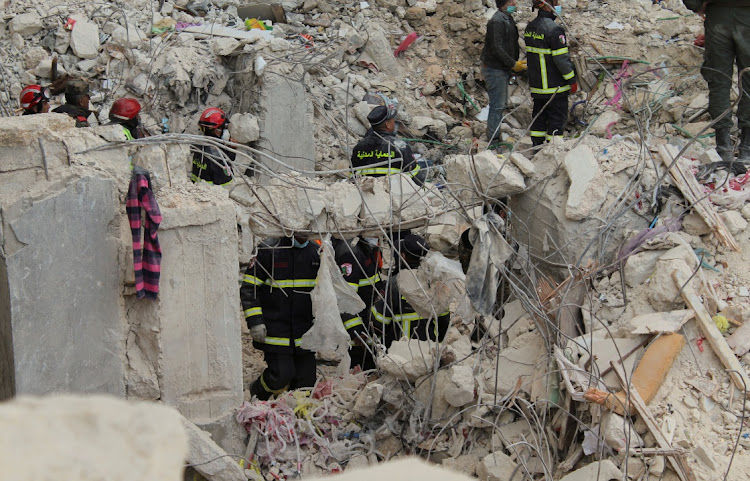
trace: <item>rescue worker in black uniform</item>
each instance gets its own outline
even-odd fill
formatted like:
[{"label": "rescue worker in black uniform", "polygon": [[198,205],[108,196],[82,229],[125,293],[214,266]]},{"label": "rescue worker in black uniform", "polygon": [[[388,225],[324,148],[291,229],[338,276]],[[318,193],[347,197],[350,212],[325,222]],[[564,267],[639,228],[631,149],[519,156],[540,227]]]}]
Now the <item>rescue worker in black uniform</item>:
[{"label": "rescue worker in black uniform", "polygon": [[[231,164],[225,161],[224,156],[231,161],[235,161],[236,153],[222,150],[213,146],[201,145],[194,148],[191,179],[194,183],[202,180],[210,184],[221,185],[227,185],[233,181]],[[200,128],[205,136],[221,139],[225,136],[229,121],[224,111],[218,108],[213,107],[205,110],[201,116],[198,123]]]},{"label": "rescue worker in black uniform", "polygon": [[529,84],[533,101],[532,123],[530,133],[533,145],[538,146],[555,137],[562,137],[568,114],[568,93],[575,93],[578,87],[574,67],[569,55],[566,35],[563,28],[554,21],[561,11],[559,0],[533,0],[533,8],[539,9],[538,16],[528,24],[524,33],[526,48]]},{"label": "rescue worker in black uniform", "polygon": [[[739,72],[750,66],[750,0],[682,0],[686,7],[704,16],[705,40],[704,63],[701,71],[709,87],[709,113],[714,120],[731,108],[730,92],[732,87],[733,68],[736,62]],[[730,134],[734,124],[731,111],[714,125],[717,152],[721,157],[724,165],[717,166],[730,168],[737,174],[745,173],[750,164],[750,73],[746,73],[741,80],[743,93],[738,105],[737,112],[738,124],[741,130],[738,163],[734,163],[734,147]]]},{"label": "rescue worker in black uniform", "polygon": [[413,338],[421,340],[443,341],[450,324],[450,312],[438,313],[437,319],[421,317],[400,293],[398,286],[398,278],[401,269],[417,269],[429,250],[429,245],[421,236],[414,234],[408,234],[401,239],[399,246],[401,265],[398,272],[391,275],[386,286],[384,298],[375,301],[371,309],[371,315],[375,329],[381,333],[386,349],[395,341],[403,337]]},{"label": "rescue worker in black uniform", "polygon": [[[414,158],[412,151],[406,142],[396,137],[395,117],[398,109],[393,105],[388,107],[380,105],[374,108],[367,117],[371,127],[365,136],[353,149],[351,160],[352,167],[361,175],[376,177],[400,173],[402,172],[412,177],[418,185],[422,185],[426,175],[420,168]],[[389,163],[373,167],[368,167],[369,165],[387,161]]]},{"label": "rescue worker in black uniform", "polygon": [[132,140],[142,138],[148,136],[141,127],[139,114],[141,110],[141,105],[135,98],[120,98],[115,101],[110,109],[109,116],[111,123],[121,125],[123,129],[123,134],[127,140]]},{"label": "rescue worker in black uniform", "polygon": [[352,341],[350,347],[351,367],[360,366],[363,370],[374,369],[375,365],[371,353],[365,345],[369,338],[369,312],[374,300],[381,288],[382,284],[380,276],[382,265],[382,259],[376,239],[359,238],[354,241],[349,240],[333,239],[335,258],[345,280],[356,289],[359,296],[365,304],[365,308],[359,313],[347,314],[342,314],[342,320]]},{"label": "rescue worker in black uniform", "polygon": [[65,95],[66,103],[54,109],[53,112],[66,114],[75,119],[76,123],[76,127],[89,127],[88,117],[93,113],[89,108],[90,99],[88,86],[85,82],[78,80],[68,82],[65,91]]},{"label": "rescue worker in black uniform", "polygon": [[298,236],[290,238],[268,240],[262,244],[256,257],[247,268],[240,291],[240,295],[245,317],[255,348],[263,351],[267,367],[258,379],[251,384],[250,392],[261,400],[265,400],[286,390],[314,386],[316,379],[316,368],[315,353],[300,348],[302,335],[313,326],[313,317],[310,293],[314,287],[320,262],[318,245]]},{"label": "rescue worker in black uniform", "polygon": [[41,85],[35,84],[26,86],[21,92],[20,99],[21,108],[24,110],[22,115],[30,115],[49,112],[50,104],[50,94],[49,89],[45,89]]}]

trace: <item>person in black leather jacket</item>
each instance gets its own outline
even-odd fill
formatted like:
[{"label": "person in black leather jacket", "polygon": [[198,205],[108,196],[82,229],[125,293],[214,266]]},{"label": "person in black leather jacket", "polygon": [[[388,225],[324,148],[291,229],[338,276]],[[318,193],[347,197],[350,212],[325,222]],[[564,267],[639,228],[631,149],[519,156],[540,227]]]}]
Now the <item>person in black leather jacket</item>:
[{"label": "person in black leather jacket", "polygon": [[93,113],[89,108],[90,98],[88,86],[85,82],[79,80],[75,80],[69,82],[65,90],[65,95],[66,103],[52,110],[52,112],[66,114],[76,120],[76,127],[89,127],[88,117]]},{"label": "person in black leather jacket", "polygon": [[[396,137],[395,132],[395,117],[397,112],[394,107],[376,106],[367,117],[372,127],[361,141],[355,145],[352,153],[351,162],[357,173],[361,175],[377,177],[401,173],[411,176],[418,185],[422,185],[426,175],[419,167],[410,148],[406,142]],[[378,163],[383,164],[372,167],[368,166]]]},{"label": "person in black leather jacket", "polygon": [[490,143],[499,137],[503,114],[507,102],[508,82],[512,72],[519,72],[526,69],[526,62],[518,61],[520,53],[518,40],[519,36],[517,27],[512,15],[516,9],[516,0],[495,0],[498,10],[488,22],[484,46],[481,54],[482,72],[489,97],[489,113],[487,121],[487,138]]}]

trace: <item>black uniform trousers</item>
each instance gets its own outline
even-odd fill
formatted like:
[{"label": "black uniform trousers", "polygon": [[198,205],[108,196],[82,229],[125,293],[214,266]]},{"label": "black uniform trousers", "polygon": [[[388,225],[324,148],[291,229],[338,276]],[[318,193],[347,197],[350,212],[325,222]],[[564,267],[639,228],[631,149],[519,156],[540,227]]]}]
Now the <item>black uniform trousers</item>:
[{"label": "black uniform trousers", "polygon": [[264,358],[268,367],[263,372],[259,378],[251,385],[251,394],[256,396],[261,400],[267,400],[273,395],[278,394],[288,389],[294,389],[314,386],[316,381],[316,367],[315,352],[294,348],[283,352],[272,352],[264,351]]},{"label": "black uniform trousers", "polygon": [[568,92],[555,94],[553,97],[547,95],[538,97],[533,97],[533,102],[532,123],[530,133],[532,140],[532,145],[537,146],[543,144],[546,140],[550,140],[555,136],[562,136],[564,131],[564,127],[568,117]]}]

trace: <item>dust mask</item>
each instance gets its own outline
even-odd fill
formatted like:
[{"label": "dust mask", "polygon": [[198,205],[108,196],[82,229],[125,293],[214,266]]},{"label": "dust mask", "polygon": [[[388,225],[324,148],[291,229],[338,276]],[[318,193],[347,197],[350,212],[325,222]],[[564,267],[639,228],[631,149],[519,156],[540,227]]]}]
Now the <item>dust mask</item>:
[{"label": "dust mask", "polygon": [[518,8],[514,5],[510,6],[508,6],[505,11],[507,13],[511,15],[515,13],[517,9]]},{"label": "dust mask", "polygon": [[560,16],[562,12],[562,6],[560,5],[556,5],[558,6],[554,6],[555,15]]},{"label": "dust mask", "polygon": [[224,129],[221,136],[221,139],[227,141],[230,139],[230,135],[228,130],[226,129]]},{"label": "dust mask", "polygon": [[293,247],[298,248],[303,248],[307,246],[309,242],[309,240],[307,240],[303,243],[298,242],[297,239],[293,237],[292,240]]}]

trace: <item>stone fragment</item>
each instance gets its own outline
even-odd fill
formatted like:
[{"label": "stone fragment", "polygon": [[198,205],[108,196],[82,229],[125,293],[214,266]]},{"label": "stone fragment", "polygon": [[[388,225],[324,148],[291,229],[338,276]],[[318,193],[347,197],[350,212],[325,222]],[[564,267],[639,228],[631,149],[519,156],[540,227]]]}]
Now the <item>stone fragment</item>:
[{"label": "stone fragment", "polygon": [[516,463],[507,455],[502,451],[496,451],[484,457],[478,465],[476,470],[478,478],[484,481],[505,481],[510,480],[516,468]]},{"label": "stone fragment", "polygon": [[652,274],[659,258],[663,253],[663,251],[644,251],[628,257],[624,269],[625,280],[629,287],[635,287],[644,283]]},{"label": "stone fragment", "polygon": [[230,118],[230,122],[229,126],[230,136],[233,140],[239,143],[248,143],[258,141],[260,134],[260,130],[257,118],[249,113],[235,113]]},{"label": "stone fragment", "polygon": [[715,149],[707,149],[698,156],[698,160],[703,164],[709,164],[717,162],[721,162],[723,159],[719,155]]},{"label": "stone fragment", "polygon": [[[51,79],[51,74],[52,58],[46,58],[41,60],[34,70],[34,74],[38,77],[47,79]],[[58,74],[62,75],[67,73],[63,66],[58,61],[57,70]]]},{"label": "stone fragment", "polygon": [[536,171],[534,164],[522,154],[515,152],[510,155],[511,162],[527,177],[532,177]]},{"label": "stone fragment", "polygon": [[565,155],[564,165],[571,183],[566,204],[565,215],[570,220],[581,220],[586,218],[593,212],[597,211],[606,199],[608,189],[603,182],[594,182],[599,172],[599,166],[592,150],[587,145],[580,145]]},{"label": "stone fragment", "polygon": [[[172,408],[156,403],[128,401],[102,395],[75,396],[71,395],[56,395],[42,398],[20,397],[0,405],[0,458],[4,479],[15,480],[53,481],[63,479],[82,481],[124,481],[136,479],[148,480],[178,481],[183,479],[184,462],[188,447],[186,434],[181,421],[182,417]],[[39,458],[43,452],[43,463]]]},{"label": "stone fragment", "polygon": [[473,477],[476,473],[477,466],[479,463],[480,459],[477,455],[470,453],[453,458],[447,458],[440,464],[453,471],[466,474]]},{"label": "stone fragment", "polygon": [[602,418],[600,426],[600,433],[608,445],[616,451],[628,448],[643,446],[643,441],[636,431],[633,425],[623,417],[613,412],[606,412]]},{"label": "stone fragment", "polygon": [[34,47],[27,50],[24,55],[24,68],[28,69],[32,69],[36,67],[42,60],[48,57],[48,53],[44,48],[40,47]]},{"label": "stone fragment", "polygon": [[711,470],[715,470],[717,467],[712,455],[708,451],[703,445],[698,445],[693,449],[693,453],[698,460]]},{"label": "stone fragment", "polygon": [[424,116],[412,116],[410,127],[421,136],[427,134],[428,131],[434,134],[438,139],[445,137],[447,134],[447,124],[443,121],[432,117]]},{"label": "stone fragment", "polygon": [[144,33],[131,23],[129,23],[127,27],[119,26],[113,31],[110,42],[123,47],[129,48],[133,48],[141,46],[148,39]]},{"label": "stone fragment", "polygon": [[724,223],[728,229],[732,234],[737,234],[743,231],[747,228],[748,223],[742,216],[740,212],[732,210],[719,214]]},{"label": "stone fragment", "polygon": [[405,13],[404,18],[408,21],[414,26],[418,26],[423,25],[427,14],[424,8],[413,6],[406,9]]},{"label": "stone fragment", "polygon": [[70,39],[70,45],[75,55],[83,59],[93,59],[97,57],[99,48],[99,31],[98,27],[95,23],[79,21],[75,23]]},{"label": "stone fragment", "polygon": [[490,197],[498,198],[507,196],[521,191],[526,187],[523,175],[513,163],[499,158],[493,151],[486,150],[472,156],[464,155],[449,156],[444,159],[447,179],[452,189],[462,201],[472,201],[475,197],[475,189]]},{"label": "stone fragment", "polygon": [[469,403],[474,400],[475,386],[475,382],[472,367],[465,365],[455,365],[448,370],[449,382],[445,387],[443,391],[443,395],[450,406],[461,407]]},{"label": "stone fragment", "polygon": [[678,288],[675,283],[672,277],[672,272],[678,270],[688,278],[690,277],[697,266],[697,259],[693,251],[689,245],[680,245],[664,253],[658,261],[651,280],[651,287],[648,291],[648,299],[653,308],[658,311],[669,311],[681,308],[685,305]]},{"label": "stone fragment", "polygon": [[381,383],[372,382],[363,388],[358,395],[353,408],[354,414],[360,418],[369,418],[374,415],[380,402],[384,388],[384,387]]},{"label": "stone fragment", "polygon": [[8,24],[11,35],[16,34],[25,37],[32,35],[40,31],[43,27],[42,21],[39,14],[33,12],[17,15],[12,18]]},{"label": "stone fragment", "polygon": [[702,216],[693,210],[683,218],[682,230],[691,235],[702,236],[711,232],[710,227],[706,223]]},{"label": "stone fragment", "polygon": [[389,348],[387,354],[377,359],[378,368],[379,367],[389,374],[397,378],[414,381],[420,377],[427,375],[433,368],[433,353],[437,346],[434,342],[428,341],[421,341],[413,339],[403,339],[398,341],[393,342]]},{"label": "stone fragment", "polygon": [[189,449],[188,455],[186,460],[188,464],[195,464],[194,469],[209,481],[247,481],[244,471],[232,457],[225,456],[228,454],[212,440],[210,435],[186,419],[183,419],[183,426],[188,435]]},{"label": "stone fragment", "polygon": [[564,476],[560,481],[606,481],[619,480],[623,479],[623,474],[611,460],[606,460],[592,463],[585,466]]},{"label": "stone fragment", "polygon": [[[600,115],[595,121],[590,128],[590,134],[600,137],[606,138],[613,133],[617,123],[621,120],[620,114],[613,110],[607,110]],[[609,126],[609,134],[606,132]]]},{"label": "stone fragment", "polygon": [[220,56],[225,56],[229,55],[233,52],[240,46],[240,42],[236,39],[229,37],[217,37],[211,40],[211,49],[214,54]]},{"label": "stone fragment", "polygon": [[364,51],[374,62],[380,71],[393,78],[400,78],[401,74],[399,65],[396,60],[393,54],[393,49],[384,31],[378,26],[377,22],[370,22],[366,30],[368,41],[364,47]]}]

